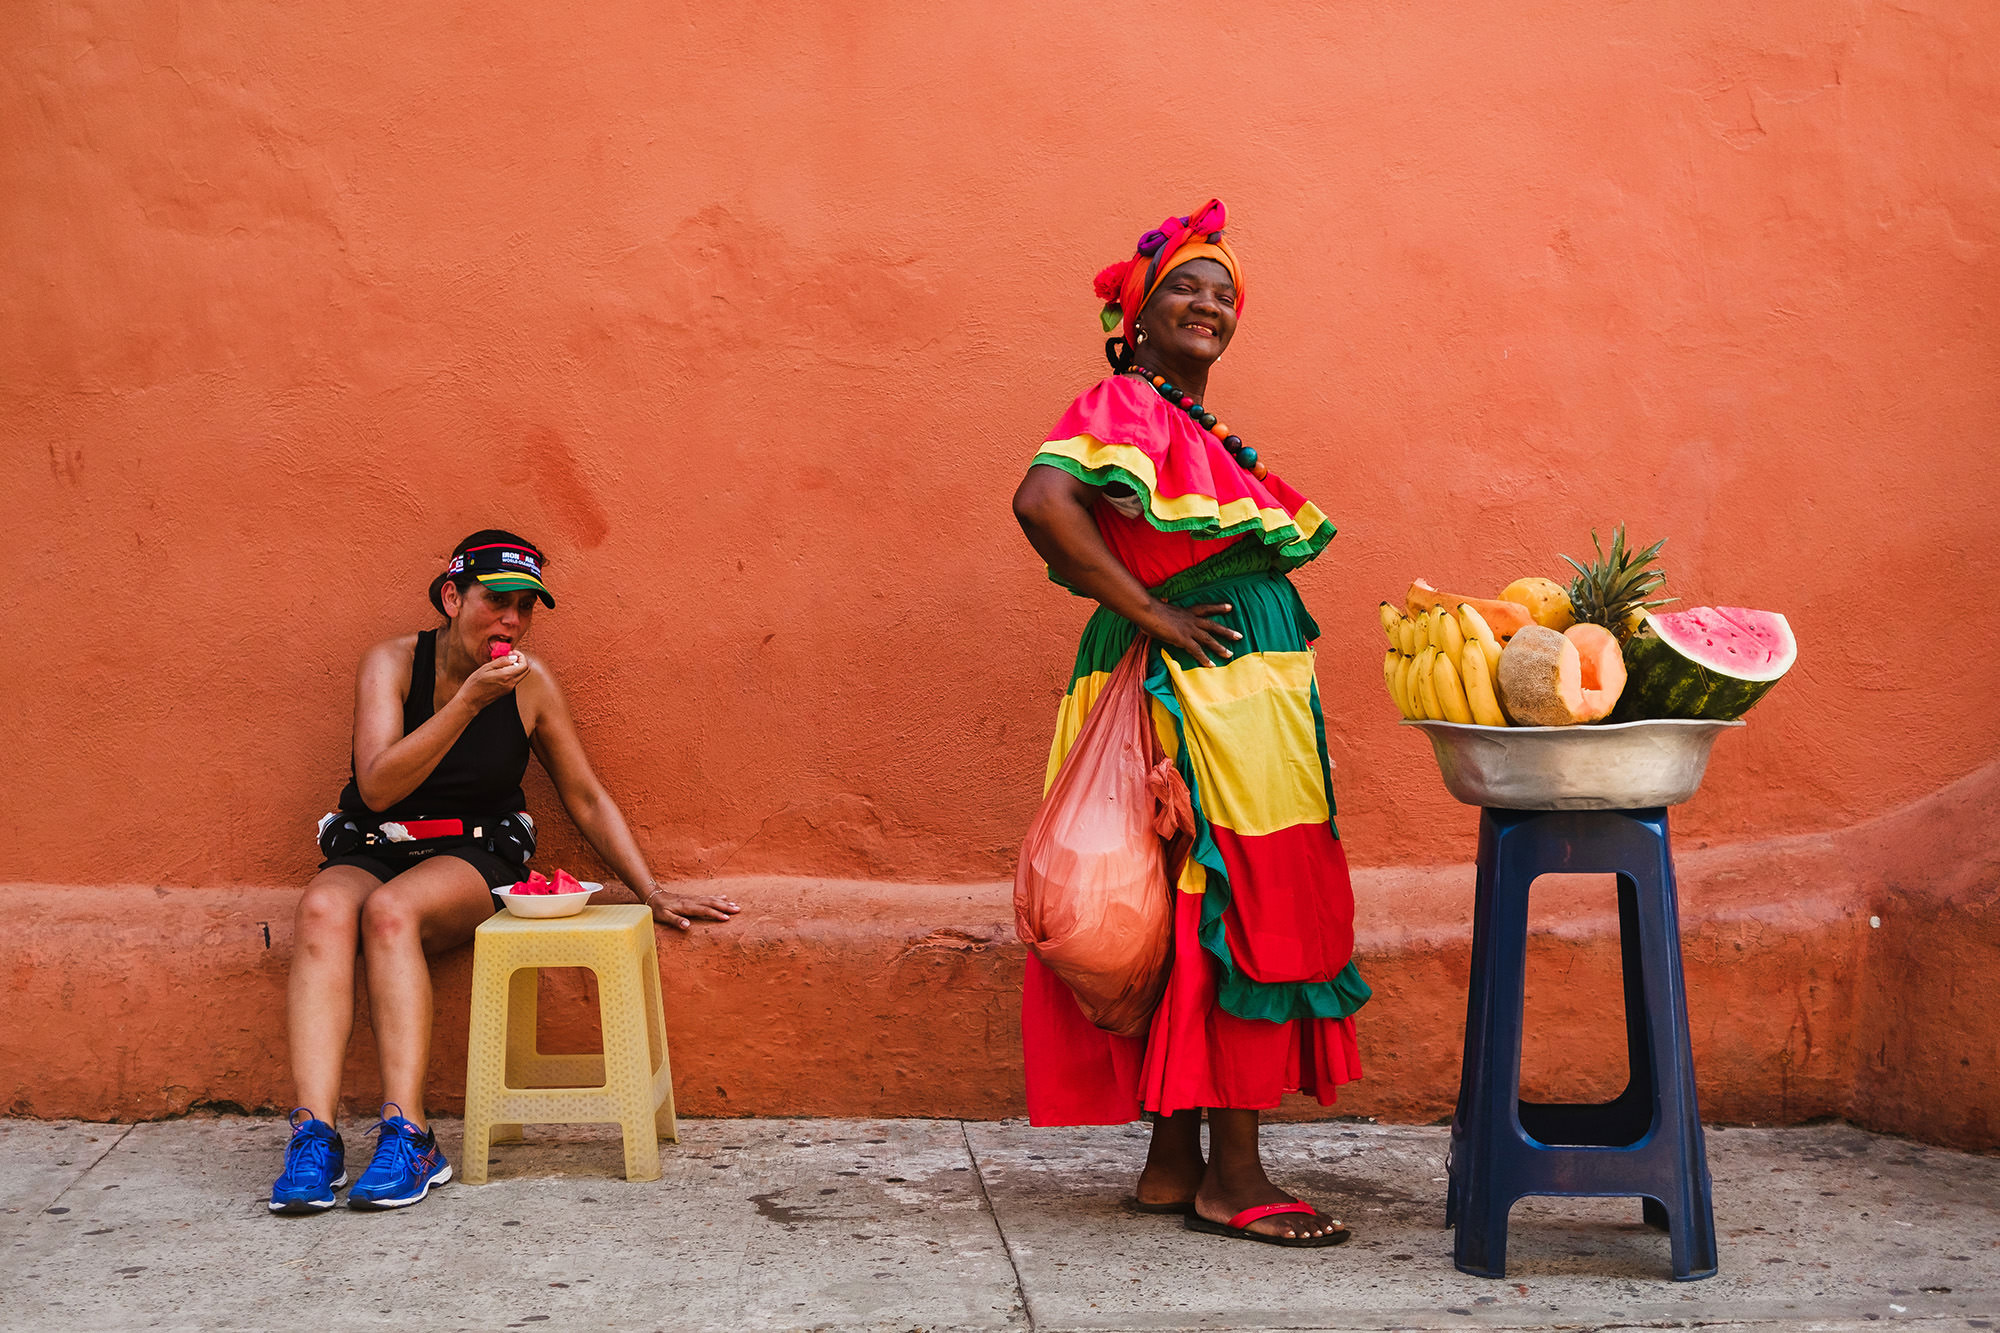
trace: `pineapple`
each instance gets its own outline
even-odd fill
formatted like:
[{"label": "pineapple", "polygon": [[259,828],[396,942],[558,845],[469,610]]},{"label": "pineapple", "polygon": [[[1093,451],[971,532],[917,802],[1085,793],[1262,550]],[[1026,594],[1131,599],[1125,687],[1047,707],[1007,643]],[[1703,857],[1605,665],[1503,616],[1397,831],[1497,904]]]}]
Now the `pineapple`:
[{"label": "pineapple", "polygon": [[1643,623],[1643,613],[1677,599],[1647,597],[1665,584],[1665,574],[1652,564],[1664,545],[1664,538],[1634,555],[1626,550],[1625,528],[1622,522],[1615,530],[1611,552],[1605,553],[1594,528],[1591,533],[1597,559],[1587,566],[1563,554],[1562,558],[1578,571],[1568,590],[1576,622],[1601,625],[1623,642]]}]

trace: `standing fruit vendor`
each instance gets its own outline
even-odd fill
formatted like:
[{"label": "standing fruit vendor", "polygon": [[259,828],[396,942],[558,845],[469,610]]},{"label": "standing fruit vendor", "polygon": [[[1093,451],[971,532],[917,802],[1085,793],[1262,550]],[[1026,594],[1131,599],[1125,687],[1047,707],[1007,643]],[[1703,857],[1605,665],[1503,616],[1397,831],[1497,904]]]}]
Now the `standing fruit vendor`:
[{"label": "standing fruit vendor", "polygon": [[462,541],[428,593],[444,624],[377,644],[363,654],[357,682],[350,780],[321,826],[323,861],[296,910],[287,1023],[297,1100],[283,1174],[271,1190],[271,1212],[308,1213],[330,1208],[346,1178],[343,1144],[335,1125],[353,1012],[357,953],[365,963],[370,1020],[377,1043],[384,1098],[373,1159],[349,1195],[355,1209],[397,1208],[417,1202],[452,1173],[426,1122],[423,1087],[429,1062],[432,1010],[428,957],[464,945],[499,903],[491,891],[521,880],[535,841],[521,785],[531,750],[540,760],[577,829],[662,923],[686,931],[694,919],[727,921],[739,908],[714,897],[681,900],[655,883],[620,811],[590,767],[561,692],[547,664],[520,651],[537,603],[555,606],[542,577],[545,560],[538,547],[508,532],[485,529]]},{"label": "standing fruit vendor", "polygon": [[[1014,496],[1014,514],[1058,583],[1100,603],[1084,629],[1047,766],[1051,782],[1100,690],[1138,632],[1153,639],[1145,680],[1160,742],[1192,792],[1196,830],[1191,854],[1175,869],[1172,973],[1146,1033],[1122,1038],[1092,1027],[1063,983],[1032,954],[1027,960],[1022,1021],[1030,1118],[1037,1125],[1113,1124],[1153,1116],[1151,1147],[1135,1193],[1141,1211],[1185,1214],[1188,1229],[1298,1248],[1340,1244],[1350,1232],[1269,1180],[1259,1154],[1259,1115],[1296,1089],[1332,1105],[1339,1085],[1360,1076],[1353,1014],[1370,995],[1353,962],[1353,893],[1337,833],[1312,645],[1319,631],[1285,573],[1318,555],[1335,530],[1319,509],[1269,471],[1264,459],[1207,406],[1210,370],[1234,336],[1244,293],[1241,265],[1224,235],[1225,207],[1216,200],[1141,237],[1136,254],[1097,275],[1105,316],[1111,374],[1074,401],[1041,447]],[[1204,1107],[1211,1127],[1206,1161],[1199,1131]]]}]

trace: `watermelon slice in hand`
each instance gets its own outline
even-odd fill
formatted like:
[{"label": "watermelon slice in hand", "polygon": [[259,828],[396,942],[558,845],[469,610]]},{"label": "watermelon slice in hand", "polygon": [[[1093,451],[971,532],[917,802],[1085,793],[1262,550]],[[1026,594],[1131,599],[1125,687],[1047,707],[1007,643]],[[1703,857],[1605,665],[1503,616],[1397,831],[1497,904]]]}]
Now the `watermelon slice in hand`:
[{"label": "watermelon slice in hand", "polygon": [[1672,614],[1647,614],[1642,627],[1626,641],[1623,651],[1628,678],[1612,722],[1662,718],[1696,718],[1728,721],[1738,719],[1790,670],[1796,659],[1796,642],[1785,616],[1777,613],[1736,607],[1696,607]]}]

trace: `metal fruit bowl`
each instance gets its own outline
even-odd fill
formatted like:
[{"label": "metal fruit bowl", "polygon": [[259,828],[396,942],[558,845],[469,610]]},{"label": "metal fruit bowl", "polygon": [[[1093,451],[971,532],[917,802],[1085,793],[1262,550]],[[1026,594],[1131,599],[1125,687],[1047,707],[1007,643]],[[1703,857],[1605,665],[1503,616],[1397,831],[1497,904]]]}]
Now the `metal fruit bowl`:
[{"label": "metal fruit bowl", "polygon": [[1419,728],[1429,736],[1446,788],[1454,798],[1469,805],[1508,809],[1547,810],[1638,809],[1686,803],[1699,788],[1714,740],[1724,731],[1745,726],[1745,722],[1690,719],[1655,719],[1621,723],[1550,727],[1493,727],[1428,720],[1404,720],[1401,725]]}]

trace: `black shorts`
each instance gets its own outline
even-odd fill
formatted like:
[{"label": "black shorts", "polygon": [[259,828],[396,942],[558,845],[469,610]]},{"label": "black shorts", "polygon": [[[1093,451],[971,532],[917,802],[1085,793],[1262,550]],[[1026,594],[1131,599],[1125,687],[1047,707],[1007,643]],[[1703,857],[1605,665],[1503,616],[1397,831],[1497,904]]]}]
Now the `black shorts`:
[{"label": "black shorts", "polygon": [[[511,885],[526,877],[526,870],[478,846],[456,846],[438,849],[421,849],[414,847],[406,851],[399,845],[392,844],[369,852],[332,857],[320,863],[319,869],[323,870],[337,866],[352,866],[364,870],[384,883],[423,861],[435,856],[450,857],[464,861],[483,876],[489,891]],[[495,911],[503,910],[503,903],[496,895],[493,899]]]}]

